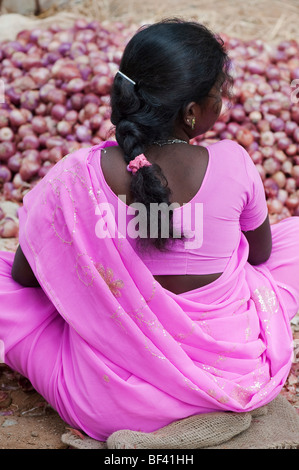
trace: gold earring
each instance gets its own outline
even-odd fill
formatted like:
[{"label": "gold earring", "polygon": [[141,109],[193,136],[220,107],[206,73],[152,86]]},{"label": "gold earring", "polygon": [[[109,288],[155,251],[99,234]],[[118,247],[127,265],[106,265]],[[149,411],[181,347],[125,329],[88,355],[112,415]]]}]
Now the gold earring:
[{"label": "gold earring", "polygon": [[195,126],[195,125],[196,120],[194,116],[191,121],[191,129],[194,130]]}]

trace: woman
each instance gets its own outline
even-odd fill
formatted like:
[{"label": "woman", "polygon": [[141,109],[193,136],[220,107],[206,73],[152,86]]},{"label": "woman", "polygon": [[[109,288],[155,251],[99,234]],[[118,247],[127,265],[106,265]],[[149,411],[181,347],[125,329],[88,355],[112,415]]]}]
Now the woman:
[{"label": "woman", "polygon": [[[81,429],[95,439],[104,440],[114,431],[127,429],[151,432],[174,421],[191,415],[221,411],[247,412],[266,404],[278,395],[289,373],[292,354],[292,336],[289,321],[299,308],[298,218],[292,218],[270,228],[262,182],[247,152],[236,143],[227,140],[205,147],[189,145],[190,139],[207,131],[219,117],[223,95],[230,85],[229,60],[221,40],[198,23],[170,20],[142,28],[128,43],[114,81],[111,100],[117,142],[109,141],[89,149],[82,149],[63,158],[25,198],[20,212],[20,245],[15,256],[1,252],[0,331],[5,350],[5,363],[25,376],[71,426]],[[161,211],[152,212],[161,203]]]}]

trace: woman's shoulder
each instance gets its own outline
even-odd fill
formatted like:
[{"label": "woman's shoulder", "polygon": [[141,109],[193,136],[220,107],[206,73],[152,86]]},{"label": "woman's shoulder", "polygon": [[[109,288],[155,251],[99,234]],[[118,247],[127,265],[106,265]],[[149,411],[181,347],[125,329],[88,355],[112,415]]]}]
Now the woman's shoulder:
[{"label": "woman's shoulder", "polygon": [[251,158],[246,149],[237,142],[229,139],[226,139],[216,142],[215,142],[208,146],[209,150],[212,154],[214,158],[219,158],[223,164],[226,164],[234,166],[242,166],[246,165],[246,160],[251,159]]},{"label": "woman's shoulder", "polygon": [[242,153],[242,149],[244,152],[244,148],[237,142],[233,140],[229,139],[225,139],[218,141],[211,144],[207,147],[219,152],[217,151],[222,152],[226,150],[231,152]]}]

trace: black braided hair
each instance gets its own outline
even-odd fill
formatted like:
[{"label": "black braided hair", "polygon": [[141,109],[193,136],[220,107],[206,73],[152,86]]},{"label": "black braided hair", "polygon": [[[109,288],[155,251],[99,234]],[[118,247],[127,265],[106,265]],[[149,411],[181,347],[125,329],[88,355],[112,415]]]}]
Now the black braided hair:
[{"label": "black braided hair", "polygon": [[[111,93],[111,120],[114,126],[117,143],[123,151],[125,160],[128,163],[141,153],[145,153],[147,148],[157,140],[167,139],[174,135],[175,124],[182,118],[184,110],[189,103],[193,101],[199,104],[204,103],[214,85],[220,80],[222,84],[223,94],[228,90],[231,79],[228,71],[230,63],[221,38],[217,37],[204,26],[198,23],[174,19],[170,19],[141,28],[128,43],[124,51],[119,70],[136,83],[135,85],[118,73],[115,77]],[[169,218],[169,237],[162,237],[161,218],[158,223],[159,228],[156,236],[150,236],[150,203],[164,203],[169,207],[171,191],[159,165],[154,164],[140,169],[132,176],[130,189],[135,202],[143,203],[147,209],[147,235],[139,240],[144,247],[150,243],[160,250],[166,249],[167,242],[175,238],[172,222],[173,211],[166,211]]]}]

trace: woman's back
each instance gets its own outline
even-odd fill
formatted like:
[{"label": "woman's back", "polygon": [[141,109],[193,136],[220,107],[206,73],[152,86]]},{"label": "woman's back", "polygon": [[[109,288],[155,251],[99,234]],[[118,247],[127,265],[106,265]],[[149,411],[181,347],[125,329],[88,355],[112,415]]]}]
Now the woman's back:
[{"label": "woman's back", "polygon": [[[219,277],[224,270],[233,252],[239,243],[241,230],[254,230],[262,224],[267,216],[267,209],[262,182],[246,151],[233,141],[222,141],[206,148],[179,144],[168,146],[164,149],[150,149],[147,153],[148,160],[153,163],[157,158],[171,190],[171,203],[177,203],[173,218],[175,227],[184,235],[192,237],[178,240],[170,245],[167,250],[160,251],[151,246],[140,252],[140,256],[155,277],[163,286],[176,293],[182,292],[206,285]],[[126,204],[130,205],[132,198],[130,192],[130,180],[119,147],[108,147],[101,154],[101,163],[104,179],[116,196],[125,195]],[[112,196],[111,203],[117,206],[118,200]],[[108,190],[107,197],[111,196]],[[116,173],[120,178],[115,178]],[[152,212],[152,217],[157,213]]]}]

